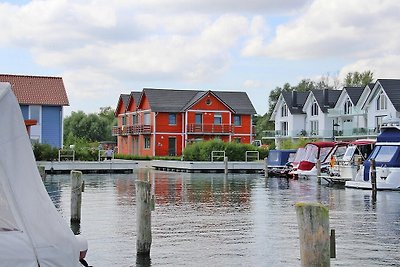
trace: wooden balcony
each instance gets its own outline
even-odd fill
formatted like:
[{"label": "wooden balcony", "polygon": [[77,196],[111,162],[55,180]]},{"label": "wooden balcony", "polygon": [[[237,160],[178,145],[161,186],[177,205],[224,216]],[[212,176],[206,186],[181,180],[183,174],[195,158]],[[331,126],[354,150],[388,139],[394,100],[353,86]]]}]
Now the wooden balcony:
[{"label": "wooden balcony", "polygon": [[149,134],[152,132],[152,125],[136,124],[135,125],[115,126],[112,129],[112,136],[118,136],[122,135],[125,136],[130,135]]},{"label": "wooden balcony", "polygon": [[187,127],[187,133],[190,134],[196,134],[200,135],[207,134],[222,135],[226,135],[233,134],[234,132],[234,125],[230,124],[189,124]]}]

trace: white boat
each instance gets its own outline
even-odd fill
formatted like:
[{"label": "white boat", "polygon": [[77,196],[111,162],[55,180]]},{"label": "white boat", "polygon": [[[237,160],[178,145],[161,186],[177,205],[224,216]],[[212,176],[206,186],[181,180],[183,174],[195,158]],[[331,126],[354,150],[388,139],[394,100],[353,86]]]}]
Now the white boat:
[{"label": "white boat", "polygon": [[373,150],[368,158],[364,161],[363,165],[357,173],[354,180],[345,182],[345,186],[349,188],[372,189],[371,180],[371,159],[375,159],[376,171],[376,182],[378,190],[400,190],[400,128],[396,122],[397,125],[390,125],[382,126],[381,130],[381,134],[377,137],[377,141]]},{"label": "white boat", "polygon": [[0,83],[0,126],[0,150],[1,154],[0,161],[0,266],[27,267],[81,266],[79,260],[80,252],[79,245],[75,236],[52,202],[43,184],[37,168],[30,142],[19,105],[12,91],[10,83]]}]

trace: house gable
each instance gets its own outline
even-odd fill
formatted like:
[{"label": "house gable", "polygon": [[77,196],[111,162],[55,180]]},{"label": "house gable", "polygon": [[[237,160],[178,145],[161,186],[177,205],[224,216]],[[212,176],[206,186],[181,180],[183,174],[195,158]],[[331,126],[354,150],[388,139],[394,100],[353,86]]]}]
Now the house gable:
[{"label": "house gable", "polygon": [[128,99],[128,103],[126,109],[126,111],[132,112],[137,110],[137,106],[139,102],[141,94],[141,92],[131,92],[131,93]]},{"label": "house gable", "polygon": [[127,104],[128,103],[129,95],[127,94],[121,94],[118,101],[116,109],[114,115],[116,117],[118,117],[119,114],[121,114],[125,113]]},{"label": "house gable", "polygon": [[189,106],[185,109],[190,110],[228,110],[232,112],[235,112],[218,97],[211,91],[207,91],[201,95],[196,95],[197,99]]}]

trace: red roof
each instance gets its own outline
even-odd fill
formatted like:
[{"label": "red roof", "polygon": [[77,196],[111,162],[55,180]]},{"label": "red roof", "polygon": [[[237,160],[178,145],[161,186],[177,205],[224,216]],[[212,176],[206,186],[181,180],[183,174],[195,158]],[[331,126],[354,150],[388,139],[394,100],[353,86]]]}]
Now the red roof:
[{"label": "red roof", "polygon": [[68,99],[62,78],[60,77],[32,76],[18,75],[0,74],[0,82],[8,82],[12,85],[12,89],[18,100],[19,104],[38,105],[50,105],[59,106],[57,105],[65,106],[69,105]]}]

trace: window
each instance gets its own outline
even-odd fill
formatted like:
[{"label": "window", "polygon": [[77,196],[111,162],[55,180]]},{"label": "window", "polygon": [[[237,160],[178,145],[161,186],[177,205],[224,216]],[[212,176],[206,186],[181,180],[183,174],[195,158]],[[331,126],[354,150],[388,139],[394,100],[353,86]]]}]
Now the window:
[{"label": "window", "polygon": [[174,113],[170,113],[169,116],[169,125],[176,125],[176,114]]},{"label": "window", "polygon": [[288,136],[288,122],[281,122],[281,132],[282,136]]},{"label": "window", "polygon": [[202,124],[203,119],[202,121],[202,115],[200,112],[199,114],[195,114],[195,124]]},{"label": "window", "polygon": [[234,143],[241,143],[241,138],[234,138]]},{"label": "window", "polygon": [[375,158],[376,162],[387,162],[391,161],[393,157],[398,149],[398,147],[396,146],[381,146]]},{"label": "window", "polygon": [[222,115],[219,113],[215,113],[214,116],[214,124],[219,125],[223,124],[222,123]]},{"label": "window", "polygon": [[319,135],[319,132],[318,121],[312,121],[310,122],[311,126],[311,135]]},{"label": "window", "polygon": [[317,102],[314,98],[314,100],[311,107],[311,116],[317,116],[318,114],[319,107]]},{"label": "window", "polygon": [[352,114],[352,105],[353,107],[352,103],[348,97],[344,105],[344,114]]},{"label": "window", "polygon": [[145,113],[144,116],[144,124],[146,125],[150,125],[151,123],[150,113]]},{"label": "window", "polygon": [[29,107],[29,118],[33,120],[36,120],[38,125],[41,123],[41,106],[39,105],[32,105],[30,106]]},{"label": "window", "polygon": [[138,118],[137,114],[133,114],[132,120],[133,118],[133,124],[138,124]]},{"label": "window", "polygon": [[242,124],[241,115],[234,115],[233,120],[234,118],[234,125],[237,126],[241,126]]},{"label": "window", "polygon": [[146,149],[150,149],[150,137],[144,137],[144,148]]},{"label": "window", "polygon": [[377,110],[386,110],[387,108],[387,98],[384,92],[382,90],[379,96],[378,95],[376,106],[377,104]]},{"label": "window", "polygon": [[384,116],[376,116],[375,118],[376,122],[375,127],[375,131],[376,133],[379,132],[383,123],[383,117],[386,117]]},{"label": "window", "polygon": [[126,125],[126,117],[124,114],[122,117],[122,125]]},{"label": "window", "polygon": [[281,109],[281,116],[283,117],[287,117],[288,115],[288,109],[286,103],[283,103]]}]

